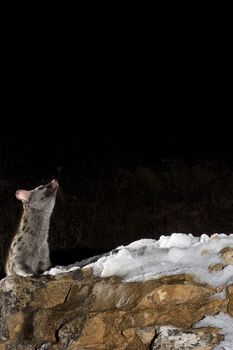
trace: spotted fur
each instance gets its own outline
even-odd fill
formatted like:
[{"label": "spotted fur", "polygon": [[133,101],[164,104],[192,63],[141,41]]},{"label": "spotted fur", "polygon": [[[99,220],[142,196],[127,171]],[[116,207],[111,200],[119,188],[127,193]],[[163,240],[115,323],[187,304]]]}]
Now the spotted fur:
[{"label": "spotted fur", "polygon": [[55,203],[58,186],[58,182],[54,178],[51,182],[44,186],[40,186],[30,191],[24,190],[20,190],[16,191],[16,198],[22,202],[23,206],[23,213],[17,230],[10,247],[6,263],[5,270],[7,276],[14,275],[26,276],[29,275],[36,275],[48,269],[50,265],[48,238],[50,219]]}]

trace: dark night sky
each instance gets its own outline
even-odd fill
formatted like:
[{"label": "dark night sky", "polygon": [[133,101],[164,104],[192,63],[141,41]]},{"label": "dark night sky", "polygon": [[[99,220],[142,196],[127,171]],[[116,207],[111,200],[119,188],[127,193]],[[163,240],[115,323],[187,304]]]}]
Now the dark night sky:
[{"label": "dark night sky", "polygon": [[230,129],[212,128],[200,128],[192,125],[188,126],[186,120],[186,128],[179,128],[163,124],[155,124],[148,128],[129,127],[119,128],[80,128],[76,126],[69,128],[56,127],[18,128],[2,129],[1,136],[4,156],[10,168],[10,173],[15,175],[23,173],[29,177],[37,174],[37,177],[48,177],[56,174],[56,169],[59,165],[63,168],[73,168],[74,172],[86,167],[90,163],[95,161],[114,164],[120,166],[131,166],[139,164],[156,164],[165,160],[174,158],[186,161],[195,161],[207,159],[214,160],[222,160],[230,163],[233,159],[232,148],[233,144]]},{"label": "dark night sky", "polygon": [[137,157],[146,159],[175,158],[185,157],[187,158],[224,156],[224,153],[230,155],[231,138],[227,131],[223,134],[215,128],[215,131],[196,129],[190,124],[190,129],[177,129],[167,126],[159,126],[155,124],[148,128],[79,128],[75,125],[74,128],[46,128],[41,127],[22,129],[7,129],[2,136],[8,156],[17,157],[24,157],[29,161],[36,163],[43,163],[47,158],[52,162],[68,162],[79,158],[80,160],[92,158],[108,158],[112,159],[115,156],[125,158]]},{"label": "dark night sky", "polygon": [[[156,98],[154,103],[147,105],[144,98],[140,103],[140,107],[137,111],[137,103],[133,106],[131,111],[128,110],[130,98],[127,105],[127,109],[123,109],[122,101],[116,106],[116,99],[107,114],[107,107],[111,102],[105,105],[105,110],[101,113],[101,104],[92,105],[92,115],[88,117],[83,103],[79,112],[72,116],[67,108],[67,114],[57,113],[60,105],[57,105],[54,114],[48,118],[47,113],[36,116],[26,119],[17,117],[14,123],[8,120],[8,126],[0,128],[0,142],[2,157],[6,160],[8,167],[8,173],[16,178],[22,175],[26,177],[47,178],[56,175],[58,166],[62,167],[62,171],[67,168],[74,172],[84,168],[94,161],[122,166],[131,166],[141,164],[152,165],[168,159],[180,159],[188,162],[208,159],[213,160],[220,160],[231,163],[233,159],[233,139],[230,124],[231,107],[228,98],[207,95],[202,97],[187,93],[182,95],[174,89],[160,99]],[[143,100],[145,108],[143,111]]]}]

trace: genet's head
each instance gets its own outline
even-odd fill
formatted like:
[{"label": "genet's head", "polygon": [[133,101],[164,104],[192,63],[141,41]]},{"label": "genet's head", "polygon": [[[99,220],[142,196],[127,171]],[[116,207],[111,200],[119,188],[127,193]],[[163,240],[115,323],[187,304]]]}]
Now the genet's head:
[{"label": "genet's head", "polygon": [[55,204],[56,196],[59,185],[57,180],[55,179],[54,179],[46,185],[41,185],[32,190],[25,190],[21,189],[16,191],[16,198],[20,200],[24,205],[37,210],[46,211],[52,213]]}]

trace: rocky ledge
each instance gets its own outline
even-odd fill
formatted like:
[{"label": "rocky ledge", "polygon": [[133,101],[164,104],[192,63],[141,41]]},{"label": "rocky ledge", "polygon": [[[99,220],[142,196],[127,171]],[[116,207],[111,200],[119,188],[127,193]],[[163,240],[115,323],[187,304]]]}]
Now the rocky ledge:
[{"label": "rocky ledge", "polygon": [[220,290],[209,285],[197,283],[191,275],[180,274],[142,282],[124,282],[118,277],[111,277],[103,278],[94,276],[91,268],[86,268],[53,276],[45,275],[37,277],[7,277],[0,282],[0,350],[11,350],[108,350],[112,349],[121,350],[193,349],[204,350],[212,350],[224,337],[221,328],[211,327],[191,327],[197,322],[208,315],[214,315],[221,312],[233,318],[233,285],[228,286],[226,297],[219,297]]}]

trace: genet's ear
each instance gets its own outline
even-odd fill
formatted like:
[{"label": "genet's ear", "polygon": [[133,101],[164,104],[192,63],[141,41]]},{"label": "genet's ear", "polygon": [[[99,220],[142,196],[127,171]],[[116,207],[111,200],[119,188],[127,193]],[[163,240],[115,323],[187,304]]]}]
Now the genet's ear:
[{"label": "genet's ear", "polygon": [[20,201],[28,202],[30,195],[30,191],[24,190],[17,190],[15,194],[17,199],[22,200]]}]

